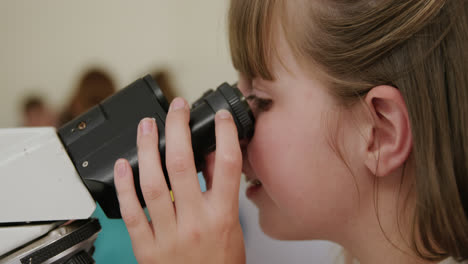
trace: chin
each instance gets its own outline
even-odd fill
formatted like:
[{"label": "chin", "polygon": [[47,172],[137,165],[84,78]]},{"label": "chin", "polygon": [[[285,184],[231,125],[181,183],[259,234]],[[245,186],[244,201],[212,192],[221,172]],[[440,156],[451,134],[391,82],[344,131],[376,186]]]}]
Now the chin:
[{"label": "chin", "polygon": [[273,217],[266,217],[260,213],[259,218],[259,224],[261,229],[264,234],[273,239],[278,240],[305,240],[309,239],[301,229],[296,227],[289,221],[279,221]]}]

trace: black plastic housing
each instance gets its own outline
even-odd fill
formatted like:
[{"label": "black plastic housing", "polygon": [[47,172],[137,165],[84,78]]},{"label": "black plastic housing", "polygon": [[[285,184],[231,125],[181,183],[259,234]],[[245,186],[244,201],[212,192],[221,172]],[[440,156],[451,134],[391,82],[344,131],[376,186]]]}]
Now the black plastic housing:
[{"label": "black plastic housing", "polygon": [[[135,185],[141,204],[145,206],[140,187],[136,140],[138,124],[143,117],[152,117],[156,120],[159,136],[159,150],[164,173],[170,189],[170,185],[165,165],[165,121],[169,105],[156,82],[148,75],[136,81],[80,116],[66,124],[58,130],[58,134],[77,170],[93,197],[99,203],[106,215],[110,218],[120,218],[120,212],[113,179],[113,170],[115,161],[120,158],[124,158],[128,160],[132,168],[135,181]],[[253,115],[245,99],[237,88],[224,83],[214,91],[209,91],[195,103],[191,110],[190,117],[190,126],[192,134],[192,143],[197,171],[201,171],[204,167],[204,156],[215,149],[215,140],[214,117],[217,111],[225,109],[231,112],[238,129],[239,139],[248,139],[253,136],[254,122]]]}]

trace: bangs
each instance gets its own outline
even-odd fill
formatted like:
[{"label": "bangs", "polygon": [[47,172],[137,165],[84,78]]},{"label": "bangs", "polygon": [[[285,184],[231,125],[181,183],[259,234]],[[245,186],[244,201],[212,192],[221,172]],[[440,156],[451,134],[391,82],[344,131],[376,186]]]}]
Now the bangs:
[{"label": "bangs", "polygon": [[277,7],[279,0],[231,0],[228,19],[230,51],[234,67],[241,73],[252,79],[256,77],[260,77],[266,80],[274,80],[274,76],[271,69],[273,45],[274,41],[272,36],[273,28],[279,24],[272,19],[275,18],[274,11]]}]

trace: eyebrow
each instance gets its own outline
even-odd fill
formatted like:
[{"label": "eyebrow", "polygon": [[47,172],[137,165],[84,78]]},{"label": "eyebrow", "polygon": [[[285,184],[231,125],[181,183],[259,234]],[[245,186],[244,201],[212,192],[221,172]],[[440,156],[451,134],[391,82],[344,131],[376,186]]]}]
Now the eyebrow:
[{"label": "eyebrow", "polygon": [[259,91],[261,91],[265,92],[273,90],[274,86],[270,83],[270,81],[261,80],[257,83],[258,84],[254,86],[253,81],[251,84],[248,88],[247,90],[250,92],[251,92],[255,89]]}]

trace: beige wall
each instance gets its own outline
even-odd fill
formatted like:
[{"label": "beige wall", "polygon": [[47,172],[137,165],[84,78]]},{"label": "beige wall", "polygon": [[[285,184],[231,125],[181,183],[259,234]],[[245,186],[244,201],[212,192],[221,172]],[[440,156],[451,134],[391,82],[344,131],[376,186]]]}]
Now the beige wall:
[{"label": "beige wall", "polygon": [[232,68],[228,51],[227,36],[225,23],[226,17],[227,0],[205,0],[199,1],[177,0],[149,0],[129,1],[119,0],[105,1],[87,0],[73,1],[51,0],[0,0],[0,127],[14,126],[19,124],[18,106],[23,96],[30,91],[41,91],[57,111],[65,104],[80,74],[90,66],[96,66],[106,69],[114,77],[117,87],[121,88],[144,74],[166,66],[171,72],[178,93],[191,101],[195,100],[205,89],[214,87],[224,81],[233,82],[236,78],[235,72]]}]

